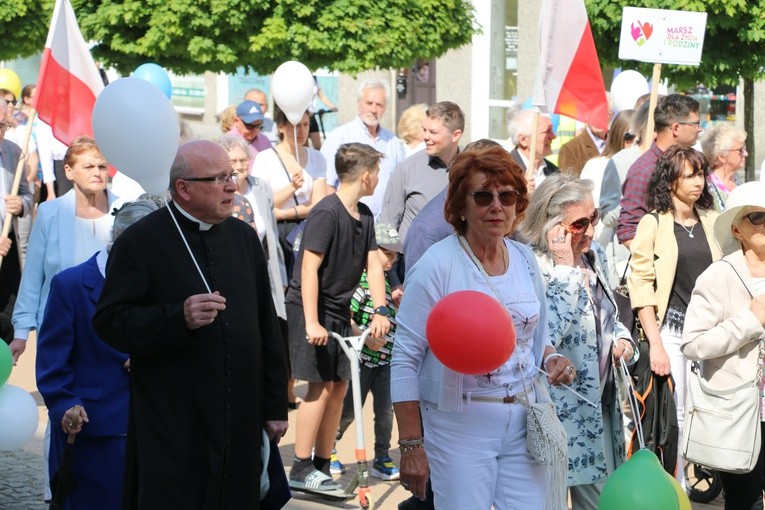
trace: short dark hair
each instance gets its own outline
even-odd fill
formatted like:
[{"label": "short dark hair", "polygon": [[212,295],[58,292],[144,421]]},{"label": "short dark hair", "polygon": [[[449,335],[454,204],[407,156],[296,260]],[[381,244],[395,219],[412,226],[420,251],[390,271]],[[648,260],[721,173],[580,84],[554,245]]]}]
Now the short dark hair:
[{"label": "short dark hair", "polygon": [[488,186],[509,185],[520,193],[516,205],[516,218],[513,228],[520,222],[529,203],[524,172],[512,157],[508,151],[501,147],[491,147],[484,150],[467,150],[458,154],[450,166],[449,175],[449,183],[444,210],[447,222],[452,225],[458,235],[463,235],[467,230],[467,225],[462,219],[466,207],[467,197],[469,192],[468,183],[471,175],[481,172],[487,176]]},{"label": "short dark hair", "polygon": [[371,171],[379,166],[380,160],[384,157],[383,153],[366,144],[360,143],[349,143],[340,145],[335,156],[335,167],[338,178],[341,183],[354,181],[361,174],[363,170],[367,170]]},{"label": "short dark hair", "polygon": [[700,105],[698,101],[690,96],[678,94],[670,94],[660,99],[655,109],[654,116],[654,126],[657,133],[670,127],[673,123],[685,121],[689,117],[691,113],[698,113]]},{"label": "short dark hair", "polygon": [[457,130],[464,131],[465,121],[464,113],[457,104],[449,101],[442,101],[429,106],[426,111],[426,117],[440,119],[447,128],[452,132]]},{"label": "short dark hair", "polygon": [[466,145],[463,151],[482,151],[490,148],[497,147],[502,147],[500,143],[490,139],[485,138],[476,140]]},{"label": "short dark hair", "polygon": [[683,175],[687,162],[693,170],[693,176],[703,174],[705,181],[701,195],[695,204],[698,209],[710,209],[714,206],[713,198],[706,183],[709,172],[709,165],[706,157],[700,152],[692,148],[675,145],[667,149],[659,159],[647,185],[647,196],[646,203],[649,210],[655,210],[660,213],[674,212],[674,204],[672,200],[675,184]]}]

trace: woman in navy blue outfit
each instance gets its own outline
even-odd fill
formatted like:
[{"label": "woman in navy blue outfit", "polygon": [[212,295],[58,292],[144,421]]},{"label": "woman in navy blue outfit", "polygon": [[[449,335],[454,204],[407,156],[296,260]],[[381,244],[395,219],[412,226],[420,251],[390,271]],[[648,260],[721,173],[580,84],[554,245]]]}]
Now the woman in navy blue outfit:
[{"label": "woman in navy blue outfit", "polygon": [[[64,508],[69,510],[97,508],[107,510],[120,508],[125,457],[125,446],[130,389],[129,359],[127,355],[110,347],[98,337],[92,326],[92,319],[104,282],[107,250],[101,250],[83,263],[62,271],[53,277],[47,305],[39,336],[36,365],[38,386],[49,412],[51,427],[51,445],[49,459],[49,472],[52,480],[65,450],[68,434],[77,434],[74,445],[73,466],[76,488],[69,497]],[[114,222],[114,237],[135,221],[159,207],[152,201],[138,201],[126,205],[118,212]]]}]

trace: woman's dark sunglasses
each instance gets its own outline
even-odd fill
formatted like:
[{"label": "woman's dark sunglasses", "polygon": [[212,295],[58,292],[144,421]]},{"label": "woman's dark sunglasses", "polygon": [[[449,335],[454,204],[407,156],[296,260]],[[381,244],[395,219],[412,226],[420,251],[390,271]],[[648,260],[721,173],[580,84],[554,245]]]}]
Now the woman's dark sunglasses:
[{"label": "woman's dark sunglasses", "polygon": [[765,211],[759,211],[748,214],[744,216],[752,225],[759,226],[765,224]]},{"label": "woman's dark sunglasses", "polygon": [[628,131],[624,133],[624,141],[629,142],[631,142],[635,140],[637,136],[637,135]]},{"label": "woman's dark sunglasses", "polygon": [[599,211],[600,210],[596,209],[590,218],[580,218],[576,220],[569,225],[564,225],[565,228],[574,235],[578,235],[583,233],[588,229],[590,225],[594,226],[598,224],[599,220]]},{"label": "woman's dark sunglasses", "polygon": [[471,194],[476,205],[480,207],[487,207],[493,202],[494,197],[498,197],[499,201],[502,206],[512,206],[516,204],[519,194],[519,192],[515,190],[508,190],[495,193],[488,191],[483,190],[470,193]]}]

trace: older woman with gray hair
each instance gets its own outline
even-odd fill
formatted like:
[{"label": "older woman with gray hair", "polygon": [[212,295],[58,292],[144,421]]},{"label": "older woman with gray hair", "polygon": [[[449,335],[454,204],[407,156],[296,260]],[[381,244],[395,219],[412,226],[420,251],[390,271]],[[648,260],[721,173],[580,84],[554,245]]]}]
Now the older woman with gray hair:
[{"label": "older woman with gray hair", "polygon": [[744,167],[748,153],[745,146],[747,135],[746,131],[726,123],[720,123],[706,129],[700,141],[703,152],[707,159],[711,168],[707,185],[714,199],[715,211],[722,212],[726,210],[726,202],[729,194],[739,183],[736,175],[737,171]]},{"label": "older woman with gray hair", "polygon": [[[48,303],[39,333],[36,363],[37,385],[48,409],[51,426],[51,439],[48,469],[52,480],[57,470],[68,440],[73,441],[77,436],[73,467],[76,487],[67,500],[65,508],[91,508],[120,509],[130,393],[129,360],[127,355],[109,346],[98,337],[92,325],[96,304],[103,286],[108,249],[111,244],[82,263],[62,271],[52,278]],[[135,222],[161,207],[156,201],[144,199],[145,195],[136,201],[128,203],[114,213],[113,240]]]},{"label": "older woman with gray hair", "polygon": [[596,509],[599,496],[606,479],[625,460],[625,449],[620,401],[617,388],[617,379],[613,365],[622,358],[629,363],[633,361],[635,350],[629,332],[617,319],[617,307],[611,292],[612,287],[603,248],[591,240],[600,215],[593,203],[591,181],[559,173],[547,177],[536,190],[520,230],[528,240],[537,259],[546,289],[547,307],[547,323],[554,347],[574,364],[577,376],[571,385],[577,393],[597,405],[592,405],[576,394],[561,388],[551,387],[550,392],[568,436],[568,483],[573,509]]}]

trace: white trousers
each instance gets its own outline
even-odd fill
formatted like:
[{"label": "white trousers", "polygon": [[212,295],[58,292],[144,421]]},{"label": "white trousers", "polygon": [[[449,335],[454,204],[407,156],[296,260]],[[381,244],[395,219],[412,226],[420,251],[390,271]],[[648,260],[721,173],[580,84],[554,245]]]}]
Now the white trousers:
[{"label": "white trousers", "polygon": [[462,412],[446,412],[437,410],[434,404],[423,402],[421,406],[424,428],[425,446],[430,468],[430,476],[435,498],[435,508],[447,508],[479,510],[490,510],[493,504],[494,510],[544,510],[546,500],[547,467],[535,463],[526,449],[526,408],[520,404],[511,404],[476,402],[465,403]]},{"label": "white trousers", "polygon": [[678,458],[675,479],[685,488],[684,464],[685,460],[681,452],[683,424],[684,422],[684,407],[686,392],[686,385],[689,369],[689,363],[687,359],[680,350],[681,334],[671,332],[668,328],[663,327],[660,332],[662,343],[670,361],[670,370],[675,383],[675,390],[674,397],[677,413],[677,419],[679,431],[678,436]]}]

